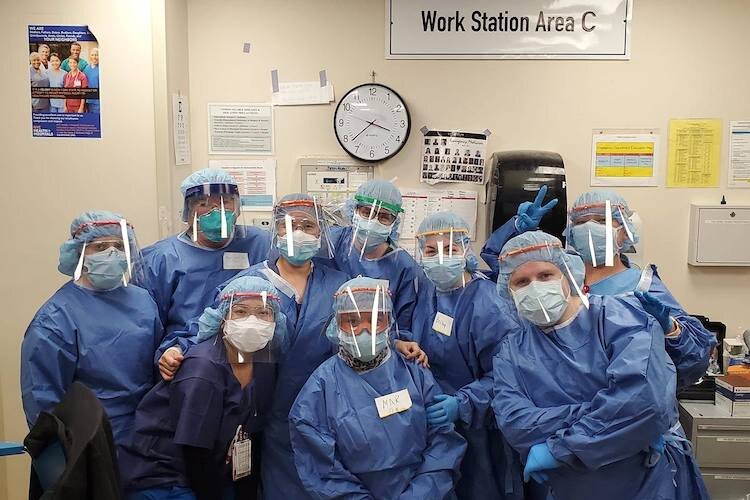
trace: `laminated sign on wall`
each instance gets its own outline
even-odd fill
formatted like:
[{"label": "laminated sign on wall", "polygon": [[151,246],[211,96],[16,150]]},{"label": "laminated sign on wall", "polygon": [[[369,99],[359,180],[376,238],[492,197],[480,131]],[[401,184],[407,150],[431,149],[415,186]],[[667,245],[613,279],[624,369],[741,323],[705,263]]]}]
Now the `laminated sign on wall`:
[{"label": "laminated sign on wall", "polygon": [[569,59],[629,59],[630,27],[633,0],[578,0],[574,2],[542,0],[386,0],[386,59],[495,59],[510,58],[527,59],[546,58]]}]

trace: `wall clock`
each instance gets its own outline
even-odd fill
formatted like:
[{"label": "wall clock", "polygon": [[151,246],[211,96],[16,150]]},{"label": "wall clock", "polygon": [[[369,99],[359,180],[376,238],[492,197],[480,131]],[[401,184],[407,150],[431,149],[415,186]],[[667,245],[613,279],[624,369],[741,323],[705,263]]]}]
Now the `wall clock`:
[{"label": "wall clock", "polygon": [[359,85],[346,93],[337,106],[334,116],[334,129],[338,142],[352,157],[369,162],[382,161],[395,155],[402,149],[410,133],[410,117],[408,109],[399,94],[385,85],[374,83]]}]

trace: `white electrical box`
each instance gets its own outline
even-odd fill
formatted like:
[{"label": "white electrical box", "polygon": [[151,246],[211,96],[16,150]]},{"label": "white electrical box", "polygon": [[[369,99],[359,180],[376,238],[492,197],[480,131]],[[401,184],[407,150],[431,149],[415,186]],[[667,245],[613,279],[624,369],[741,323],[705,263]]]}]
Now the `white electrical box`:
[{"label": "white electrical box", "polygon": [[374,171],[373,166],[355,160],[349,157],[322,157],[312,156],[299,158],[298,163],[301,173],[301,192],[314,196],[322,203],[342,202],[353,197],[360,185],[374,178]]},{"label": "white electrical box", "polygon": [[691,204],[689,241],[688,264],[695,266],[750,266],[750,205],[711,205]]}]

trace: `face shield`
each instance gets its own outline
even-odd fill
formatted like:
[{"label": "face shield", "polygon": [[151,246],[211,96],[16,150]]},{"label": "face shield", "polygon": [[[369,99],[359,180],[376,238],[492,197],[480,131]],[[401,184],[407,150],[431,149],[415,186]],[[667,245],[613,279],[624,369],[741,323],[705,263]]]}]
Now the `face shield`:
[{"label": "face shield", "polygon": [[241,363],[261,362],[272,363],[277,361],[280,342],[278,336],[284,328],[277,328],[277,324],[280,319],[278,311],[278,297],[264,292],[237,292],[222,296],[222,301],[229,302],[223,326],[223,339],[226,348],[227,358],[230,363]]},{"label": "face shield", "polygon": [[382,244],[397,238],[394,234],[398,229],[400,214],[404,211],[401,207],[384,201],[359,195],[355,195],[354,213],[352,219],[353,229],[351,245],[348,252],[358,252],[360,260],[368,252],[373,250]]},{"label": "face shield", "polygon": [[292,264],[301,265],[313,258],[323,249],[324,255],[330,258],[334,255],[331,247],[327,223],[315,199],[298,199],[279,202],[274,209],[274,220],[272,241],[282,257]]},{"label": "face shield", "polygon": [[243,231],[244,224],[240,224],[238,229],[238,221],[241,217],[239,189],[235,184],[204,184],[187,189],[184,200],[183,219],[188,225],[187,235],[194,242],[198,242],[201,237],[213,243],[225,242],[233,238],[237,231]]},{"label": "face shield", "polygon": [[434,283],[438,290],[447,290],[466,285],[465,274],[467,256],[470,250],[468,245],[469,239],[469,231],[464,228],[450,228],[439,230],[429,231],[417,234],[415,244],[416,251],[414,256],[430,281]]},{"label": "face shield", "polygon": [[373,359],[388,346],[391,328],[394,323],[392,305],[390,294],[384,287],[378,285],[374,287],[356,287],[348,286],[336,293],[334,306],[335,314],[334,320],[336,327],[331,339],[357,359],[365,361]]},{"label": "face shield", "polygon": [[623,253],[633,250],[637,239],[637,232],[632,221],[633,213],[626,206],[605,200],[605,202],[580,205],[572,208],[569,212],[566,234],[568,247],[576,250],[581,256],[585,262],[595,267],[614,266],[616,258]]},{"label": "face shield", "polygon": [[124,218],[119,220],[101,220],[84,223],[73,232],[71,241],[81,242],[78,251],[78,260],[73,275],[73,281],[86,287],[101,290],[109,290],[132,284],[140,285],[144,284],[144,278],[140,248],[137,242],[133,228]]}]

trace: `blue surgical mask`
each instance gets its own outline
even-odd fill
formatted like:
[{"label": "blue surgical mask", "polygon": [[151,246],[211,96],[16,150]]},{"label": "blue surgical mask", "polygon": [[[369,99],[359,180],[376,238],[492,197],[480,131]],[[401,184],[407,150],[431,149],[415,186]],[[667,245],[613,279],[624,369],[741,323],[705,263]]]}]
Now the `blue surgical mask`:
[{"label": "blue surgical mask", "polygon": [[365,329],[353,338],[352,333],[339,330],[339,337],[342,347],[355,358],[365,362],[370,361],[376,357],[381,352],[385,349],[388,344],[388,330],[377,334],[375,341],[375,351],[373,354],[372,343],[372,336],[369,330]]},{"label": "blue surgical mask", "polygon": [[[606,259],[606,225],[592,220],[581,224],[573,226],[571,230],[569,243],[581,256],[584,261],[589,264],[593,264],[594,260],[591,254],[589,242],[589,231],[594,249],[594,255],[597,267],[605,265]],[[613,227],[613,253],[618,254],[620,250],[617,239],[619,228]]]},{"label": "blue surgical mask", "polygon": [[442,265],[438,256],[423,258],[421,264],[428,279],[435,285],[438,290],[445,291],[454,288],[459,283],[466,266],[465,258],[461,255],[455,255],[451,257],[444,255]]},{"label": "blue surgical mask", "polygon": [[300,230],[295,230],[292,234],[292,243],[294,251],[294,255],[290,257],[288,249],[288,239],[284,236],[277,236],[276,246],[282,256],[289,262],[294,265],[300,265],[312,259],[318,252],[321,246],[321,240]]},{"label": "blue surgical mask", "polygon": [[355,227],[356,236],[356,240],[359,245],[364,247],[365,252],[369,252],[383,243],[387,242],[392,230],[393,225],[385,225],[381,223],[376,219],[367,219],[362,217],[356,213],[353,218],[353,223]]},{"label": "blue surgical mask", "polygon": [[221,233],[222,210],[218,208],[215,208],[198,218],[199,228],[206,238],[214,242],[219,242],[232,236],[234,228],[236,216],[234,212],[226,210],[224,210],[224,215],[226,219],[227,233],[227,238],[222,238]]},{"label": "blue surgical mask", "polygon": [[525,318],[535,325],[542,327],[552,326],[558,322],[567,308],[568,300],[563,290],[562,277],[558,280],[544,281],[533,281],[528,285],[515,291],[511,289],[511,293],[519,315]]},{"label": "blue surgical mask", "polygon": [[123,275],[127,270],[127,263],[125,255],[123,251],[112,248],[84,256],[84,266],[87,270],[86,275],[94,288],[100,290],[109,290],[117,287],[123,285]]}]

